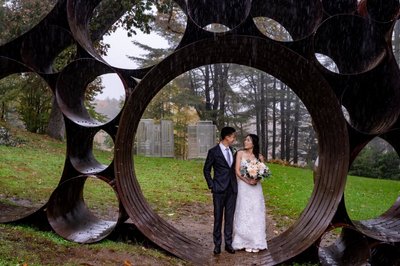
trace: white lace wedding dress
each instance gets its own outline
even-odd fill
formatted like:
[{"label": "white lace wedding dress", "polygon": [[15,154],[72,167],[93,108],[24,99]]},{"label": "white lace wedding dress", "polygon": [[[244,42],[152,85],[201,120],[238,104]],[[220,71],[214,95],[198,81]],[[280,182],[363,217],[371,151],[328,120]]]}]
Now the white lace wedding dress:
[{"label": "white lace wedding dress", "polygon": [[[235,250],[246,249],[256,249],[260,250],[267,249],[266,235],[265,204],[261,183],[259,182],[255,185],[250,185],[239,179],[238,180],[238,191],[235,210],[233,228],[233,239],[232,246]],[[241,167],[245,166],[248,162],[241,160]]]}]

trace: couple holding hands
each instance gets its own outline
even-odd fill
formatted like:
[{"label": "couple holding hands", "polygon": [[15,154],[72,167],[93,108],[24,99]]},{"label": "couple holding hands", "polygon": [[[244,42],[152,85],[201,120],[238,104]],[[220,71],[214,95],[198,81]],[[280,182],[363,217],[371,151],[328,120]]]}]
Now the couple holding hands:
[{"label": "couple holding hands", "polygon": [[[225,127],[220,131],[220,143],[209,150],[203,169],[204,174],[207,184],[213,195],[214,215],[214,221],[213,238],[215,247],[214,254],[216,255],[221,253],[222,238],[221,233],[222,223],[224,219],[224,232],[225,250],[230,253],[243,249],[248,252],[257,252],[260,250],[267,249],[265,211],[265,207],[264,198],[260,181],[263,177],[267,177],[270,173],[268,168],[264,163],[264,157],[260,154],[259,139],[257,135],[251,134],[247,135],[243,143],[244,147],[235,153],[231,146],[236,141],[236,130],[231,127]],[[213,176],[210,174],[213,168]]]}]

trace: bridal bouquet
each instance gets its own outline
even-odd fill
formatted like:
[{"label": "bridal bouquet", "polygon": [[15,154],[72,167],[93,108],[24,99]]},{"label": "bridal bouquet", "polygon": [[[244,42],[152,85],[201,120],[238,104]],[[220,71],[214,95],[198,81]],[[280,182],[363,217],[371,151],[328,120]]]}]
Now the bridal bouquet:
[{"label": "bridal bouquet", "polygon": [[241,168],[241,174],[246,176],[249,178],[259,180],[269,177],[271,174],[270,169],[264,163],[259,161],[260,160],[247,160],[247,164]]}]

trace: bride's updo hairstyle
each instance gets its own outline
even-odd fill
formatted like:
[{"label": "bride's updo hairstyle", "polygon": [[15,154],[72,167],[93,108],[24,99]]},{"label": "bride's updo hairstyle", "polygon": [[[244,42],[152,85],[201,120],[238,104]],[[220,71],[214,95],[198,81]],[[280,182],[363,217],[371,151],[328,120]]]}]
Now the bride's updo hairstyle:
[{"label": "bride's updo hairstyle", "polygon": [[248,135],[251,139],[253,144],[253,153],[258,160],[259,158],[260,151],[259,142],[259,137],[257,135],[253,134],[248,134],[247,137]]}]

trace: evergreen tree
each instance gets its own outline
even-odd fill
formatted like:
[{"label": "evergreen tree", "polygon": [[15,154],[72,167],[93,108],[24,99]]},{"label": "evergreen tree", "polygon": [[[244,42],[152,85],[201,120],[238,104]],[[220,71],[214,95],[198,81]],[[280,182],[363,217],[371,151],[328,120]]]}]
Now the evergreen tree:
[{"label": "evergreen tree", "polygon": [[21,75],[22,80],[21,84],[19,100],[18,112],[28,131],[35,133],[43,134],[46,130],[50,113],[51,107],[51,102],[52,94],[50,90],[44,81],[39,77],[35,75],[25,75]]}]

